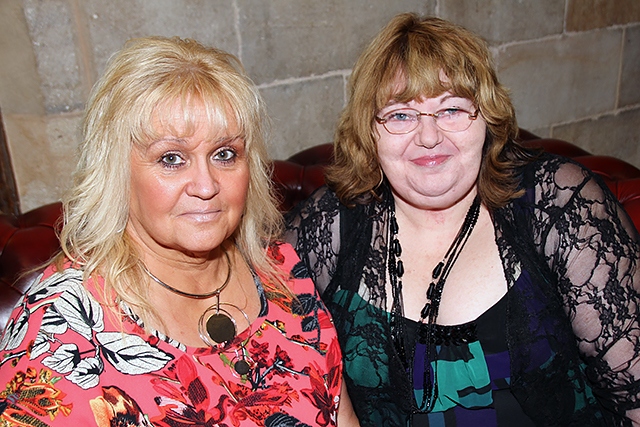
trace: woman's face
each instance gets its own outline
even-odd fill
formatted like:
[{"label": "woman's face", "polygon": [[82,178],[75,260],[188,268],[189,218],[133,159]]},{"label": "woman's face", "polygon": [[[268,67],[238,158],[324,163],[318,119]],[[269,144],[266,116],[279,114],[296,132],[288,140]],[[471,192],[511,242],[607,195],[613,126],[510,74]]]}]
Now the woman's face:
[{"label": "woman's face", "polygon": [[180,108],[171,108],[169,115],[170,125],[163,129],[156,119],[156,129],[163,136],[142,146],[133,146],[131,160],[131,190],[129,220],[126,230],[143,249],[170,258],[174,255],[184,254],[191,257],[205,257],[233,234],[239,224],[244,210],[249,182],[249,169],[244,140],[238,136],[238,131],[233,123],[226,129],[211,129],[206,119],[204,111],[197,111],[195,131],[184,137],[185,122]]},{"label": "woman's face", "polygon": [[[423,209],[443,209],[451,206],[473,191],[474,193],[481,162],[486,129],[486,124],[481,115],[471,122],[468,129],[457,132],[447,132],[438,127],[433,117],[423,115],[418,118],[420,122],[415,130],[406,134],[394,135],[389,133],[382,124],[376,123],[378,156],[381,167],[392,187],[394,195],[410,205]],[[400,108],[411,108],[423,113],[445,112],[458,107],[473,113],[477,108],[470,100],[454,96],[450,93],[446,92],[437,97],[414,100],[404,104],[388,104],[376,116],[381,117],[393,110]]]}]

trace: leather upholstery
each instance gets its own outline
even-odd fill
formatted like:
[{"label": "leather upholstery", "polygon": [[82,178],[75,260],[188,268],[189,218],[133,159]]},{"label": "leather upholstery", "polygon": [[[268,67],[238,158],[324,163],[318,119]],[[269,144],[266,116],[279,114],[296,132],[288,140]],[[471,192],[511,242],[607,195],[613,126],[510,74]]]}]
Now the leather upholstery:
[{"label": "leather upholstery", "polygon": [[[51,257],[59,248],[56,230],[61,211],[61,203],[52,203],[17,216],[9,215],[0,215],[0,331],[4,328],[12,309],[31,282],[38,273],[34,269]],[[640,228],[640,170],[622,160],[611,157],[594,155],[568,142],[555,139],[540,139],[524,131],[521,135],[526,145],[540,147],[547,151],[573,158],[601,175],[606,183],[620,201],[634,222],[636,228]],[[324,183],[323,171],[332,154],[332,145],[323,144],[305,150],[298,153],[288,159],[274,162],[273,177],[276,190],[280,197],[280,207],[284,212],[310,195],[313,191]]]}]

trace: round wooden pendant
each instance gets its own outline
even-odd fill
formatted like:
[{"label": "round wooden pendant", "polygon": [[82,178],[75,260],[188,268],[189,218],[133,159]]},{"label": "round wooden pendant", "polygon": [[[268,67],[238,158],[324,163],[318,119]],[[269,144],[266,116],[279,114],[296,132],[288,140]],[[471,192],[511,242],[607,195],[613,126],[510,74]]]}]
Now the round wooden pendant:
[{"label": "round wooden pendant", "polygon": [[231,318],[223,314],[217,313],[218,314],[213,314],[207,319],[206,326],[206,330],[209,337],[215,342],[219,344],[231,341],[236,335],[236,328],[235,324]]}]

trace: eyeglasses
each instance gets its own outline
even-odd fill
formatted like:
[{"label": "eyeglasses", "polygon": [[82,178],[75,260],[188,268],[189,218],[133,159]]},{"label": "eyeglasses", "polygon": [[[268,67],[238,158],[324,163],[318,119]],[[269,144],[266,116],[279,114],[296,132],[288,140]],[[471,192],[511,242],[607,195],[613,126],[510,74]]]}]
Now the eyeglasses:
[{"label": "eyeglasses", "polygon": [[385,128],[390,134],[397,135],[410,133],[416,129],[420,122],[421,116],[429,116],[434,119],[436,126],[442,130],[448,132],[459,132],[467,130],[473,121],[477,119],[479,112],[479,108],[472,113],[464,109],[458,108],[448,108],[440,110],[434,113],[425,113],[409,108],[401,108],[386,113],[381,117],[375,116],[375,120]]}]

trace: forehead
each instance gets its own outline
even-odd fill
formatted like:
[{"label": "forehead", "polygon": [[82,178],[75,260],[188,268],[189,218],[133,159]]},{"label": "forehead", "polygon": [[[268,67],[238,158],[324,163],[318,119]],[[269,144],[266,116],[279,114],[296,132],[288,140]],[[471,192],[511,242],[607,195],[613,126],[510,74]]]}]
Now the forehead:
[{"label": "forehead", "polygon": [[188,137],[198,132],[204,132],[207,137],[213,138],[225,134],[234,135],[238,133],[236,121],[228,107],[209,104],[196,100],[175,100],[162,103],[155,107],[151,115],[150,121],[147,126],[147,139],[152,140],[169,135],[176,137]]},{"label": "forehead", "polygon": [[378,108],[394,103],[405,103],[420,99],[435,98],[443,94],[451,89],[451,81],[441,69],[438,73],[429,73],[415,74],[404,71],[399,71],[395,73],[394,77],[389,83],[386,88],[380,91],[378,95]]}]

